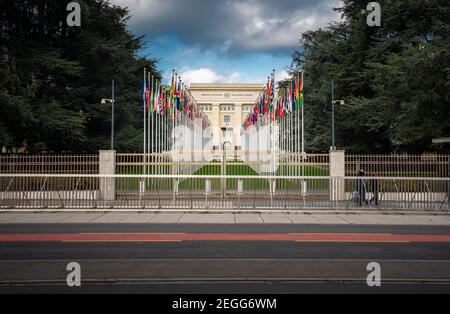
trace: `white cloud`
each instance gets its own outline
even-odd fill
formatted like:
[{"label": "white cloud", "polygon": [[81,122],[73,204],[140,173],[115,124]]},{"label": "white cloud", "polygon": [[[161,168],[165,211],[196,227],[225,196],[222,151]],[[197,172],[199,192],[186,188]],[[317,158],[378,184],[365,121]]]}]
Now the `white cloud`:
[{"label": "white cloud", "polygon": [[239,72],[225,73],[219,73],[213,69],[203,67],[205,68],[200,68],[194,69],[186,68],[182,70],[180,75],[183,81],[189,85],[191,83],[222,83],[239,82],[241,75]]},{"label": "white cloud", "polygon": [[[223,73],[216,70],[212,68],[206,67],[202,67],[193,69],[186,67],[180,73],[183,82],[185,82],[188,87],[190,83],[267,83],[267,77],[262,77],[250,75],[244,75],[239,72]],[[275,79],[277,82],[289,78],[289,74],[286,69],[276,72]],[[166,75],[167,81],[169,81],[171,76],[171,72],[167,72]]]},{"label": "white cloud", "polygon": [[275,78],[275,79],[277,82],[282,81],[286,79],[290,78],[290,76],[288,72],[286,71],[288,70],[283,70],[280,72],[276,73]]}]

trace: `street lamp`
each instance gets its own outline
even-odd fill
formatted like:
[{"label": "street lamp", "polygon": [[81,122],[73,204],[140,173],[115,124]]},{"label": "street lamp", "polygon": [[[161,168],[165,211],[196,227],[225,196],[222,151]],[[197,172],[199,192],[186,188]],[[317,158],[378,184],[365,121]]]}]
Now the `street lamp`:
[{"label": "street lamp", "polygon": [[115,111],[114,113],[115,107],[115,98],[114,91],[115,83],[113,79],[112,82],[112,99],[103,99],[101,100],[101,104],[111,103],[112,107],[112,114],[111,133],[111,150],[114,150],[114,129]]},{"label": "street lamp", "polygon": [[335,105],[337,104],[341,105],[345,105],[345,104],[344,100],[335,100],[335,94],[334,81],[332,81],[332,145],[331,150],[336,150],[335,133]]}]

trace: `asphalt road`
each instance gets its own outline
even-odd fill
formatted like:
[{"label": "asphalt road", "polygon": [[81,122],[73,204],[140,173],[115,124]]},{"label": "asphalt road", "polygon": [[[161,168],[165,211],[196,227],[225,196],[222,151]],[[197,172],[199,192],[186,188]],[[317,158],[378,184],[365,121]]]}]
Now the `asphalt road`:
[{"label": "asphalt road", "polygon": [[[0,242],[0,293],[165,293],[186,294],[209,293],[327,293],[450,293],[450,241],[446,240],[450,234],[450,227],[410,226],[362,226],[242,225],[53,225],[0,225],[0,235],[4,240]],[[82,288],[69,288],[64,284],[67,275],[66,266],[70,262],[78,262],[82,269]],[[364,283],[368,273],[366,269],[368,262],[379,262],[382,273],[382,288],[370,288]],[[151,241],[139,240],[150,234],[160,236],[189,235],[194,239],[200,235],[203,240]],[[49,235],[53,236],[68,235],[83,235],[82,241],[40,240]],[[372,237],[382,235],[402,236],[405,241],[372,240]],[[314,241],[291,241],[288,236],[294,234],[314,236]],[[33,241],[12,241],[17,235],[34,236]],[[419,235],[437,240],[418,242],[414,240]],[[114,241],[107,242],[101,239],[104,234],[114,236]],[[242,235],[254,234],[254,241],[242,240]],[[344,234],[356,237],[354,241],[342,240]],[[228,239],[220,241],[207,239],[218,235]],[[272,237],[281,237],[275,242]]]}]

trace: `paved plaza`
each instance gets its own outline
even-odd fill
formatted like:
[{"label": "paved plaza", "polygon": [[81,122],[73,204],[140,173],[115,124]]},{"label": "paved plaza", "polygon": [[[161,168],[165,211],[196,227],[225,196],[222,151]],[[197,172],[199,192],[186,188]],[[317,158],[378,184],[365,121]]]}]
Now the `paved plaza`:
[{"label": "paved plaza", "polygon": [[115,224],[119,223],[124,224],[290,224],[313,225],[427,225],[446,226],[450,225],[450,215],[418,215],[382,214],[378,213],[368,214],[343,214],[321,213],[299,214],[283,213],[187,213],[175,212],[154,213],[112,212],[107,213],[101,212],[45,213],[0,213],[0,224],[46,224],[50,223],[59,224]]}]

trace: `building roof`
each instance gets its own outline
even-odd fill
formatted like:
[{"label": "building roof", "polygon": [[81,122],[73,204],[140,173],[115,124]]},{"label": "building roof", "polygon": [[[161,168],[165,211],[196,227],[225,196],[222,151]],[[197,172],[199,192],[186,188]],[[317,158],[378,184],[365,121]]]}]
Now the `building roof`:
[{"label": "building roof", "polygon": [[264,88],[264,84],[256,83],[191,83],[189,88],[191,89],[189,90],[260,90]]}]

